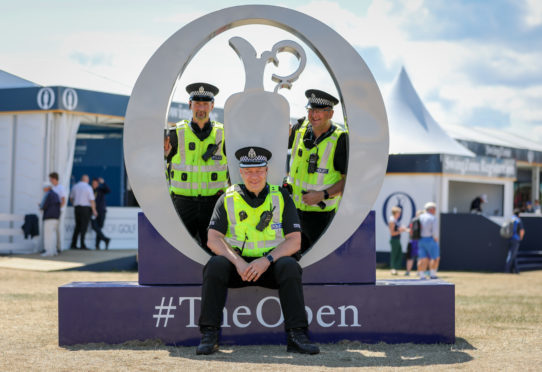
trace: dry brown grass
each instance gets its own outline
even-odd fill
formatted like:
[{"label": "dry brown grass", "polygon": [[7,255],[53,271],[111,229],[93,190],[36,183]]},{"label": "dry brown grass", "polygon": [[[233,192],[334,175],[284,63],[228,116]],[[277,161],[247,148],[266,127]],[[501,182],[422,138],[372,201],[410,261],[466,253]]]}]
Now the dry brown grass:
[{"label": "dry brown grass", "polygon": [[[131,342],[120,345],[90,344],[64,348],[58,346],[57,297],[58,286],[74,281],[136,281],[137,273],[54,272],[49,273],[0,269],[0,371],[46,370],[65,371],[89,371],[204,370],[237,371],[241,369],[263,371],[300,371],[353,370],[378,367],[384,370],[392,370],[397,368],[437,370],[542,370],[542,271],[528,272],[515,276],[500,274],[466,273],[441,273],[442,278],[456,284],[456,345],[377,344],[373,345],[350,342],[321,345],[321,354],[314,356],[286,354],[284,346],[223,347],[219,353],[206,357],[195,356],[194,347],[169,347],[155,341]],[[377,270],[377,279],[387,278],[387,271]]]}]

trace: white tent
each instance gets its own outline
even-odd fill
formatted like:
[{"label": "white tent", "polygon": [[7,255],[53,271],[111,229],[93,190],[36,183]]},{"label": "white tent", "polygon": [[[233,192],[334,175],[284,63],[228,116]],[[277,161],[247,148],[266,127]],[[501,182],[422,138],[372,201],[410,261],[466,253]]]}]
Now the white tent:
[{"label": "white tent", "polygon": [[390,154],[447,154],[452,155],[475,156],[472,152],[457,142],[447,134],[428,112],[414,88],[406,71],[403,67],[400,73],[396,79],[386,103],[390,133]]}]

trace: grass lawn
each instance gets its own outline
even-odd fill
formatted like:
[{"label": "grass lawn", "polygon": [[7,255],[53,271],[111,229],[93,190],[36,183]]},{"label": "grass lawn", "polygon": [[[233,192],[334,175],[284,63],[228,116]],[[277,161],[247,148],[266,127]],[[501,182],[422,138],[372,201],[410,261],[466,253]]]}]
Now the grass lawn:
[{"label": "grass lawn", "polygon": [[[456,345],[362,344],[358,342],[345,342],[321,345],[321,355],[306,356],[285,353],[285,346],[230,346],[222,348],[219,353],[206,357],[196,356],[194,347],[169,347],[155,341],[131,342],[119,345],[93,344],[58,347],[57,287],[73,281],[137,281],[137,273],[102,273],[74,271],[50,272],[36,272],[0,268],[0,371],[52,370],[59,371],[110,371],[180,370],[187,371],[203,370],[236,371],[243,369],[261,371],[298,371],[353,370],[378,367],[383,370],[401,367],[413,370],[499,370],[528,371],[542,370],[542,271],[525,272],[519,275],[455,272],[441,272],[439,277],[456,285]],[[392,278],[387,270],[377,270],[377,279]],[[419,306],[430,306],[429,302]]]}]

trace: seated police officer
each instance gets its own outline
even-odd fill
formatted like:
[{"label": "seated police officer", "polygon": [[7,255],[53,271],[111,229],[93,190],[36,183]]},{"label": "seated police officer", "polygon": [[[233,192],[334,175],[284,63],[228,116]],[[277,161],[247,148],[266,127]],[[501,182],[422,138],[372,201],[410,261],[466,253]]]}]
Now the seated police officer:
[{"label": "seated police officer", "polygon": [[203,271],[203,279],[201,309],[199,324],[202,335],[201,342],[196,351],[197,354],[210,354],[218,350],[219,331],[228,288],[232,287],[259,286],[278,289],[287,335],[287,351],[311,354],[319,353],[319,348],[308,339],[307,332],[308,324],[305,309],[302,282],[302,270],[296,260],[292,257],[300,248],[300,226],[295,207],[287,191],[277,186],[267,184],[267,162],[271,157],[271,153],[265,149],[257,147],[239,149],[235,154],[240,163],[240,173],[244,184],[232,185],[218,201],[209,225],[208,238],[208,246],[216,256],[211,257]]},{"label": "seated police officer", "polygon": [[325,230],[335,214],[344,188],[347,163],[347,152],[348,136],[346,132],[332,122],[333,108],[340,101],[328,93],[318,90],[312,89],[305,92],[307,98],[308,120],[300,119],[297,124],[293,126],[289,139],[289,148],[291,148],[291,164],[289,173],[288,182],[292,187],[292,196],[300,218],[302,230],[302,252],[304,252],[317,241]]},{"label": "seated police officer", "polygon": [[175,130],[169,130],[169,141],[165,140],[164,147],[167,163],[170,168],[169,175],[170,192],[176,209],[188,231],[204,249],[207,249],[207,228],[216,202],[228,185],[227,161],[225,153],[223,124],[210,120],[210,114],[214,107],[214,97],[219,91],[217,87],[206,83],[195,83],[187,86],[186,91],[190,94],[189,105],[193,115],[191,121],[185,119],[177,124]]}]

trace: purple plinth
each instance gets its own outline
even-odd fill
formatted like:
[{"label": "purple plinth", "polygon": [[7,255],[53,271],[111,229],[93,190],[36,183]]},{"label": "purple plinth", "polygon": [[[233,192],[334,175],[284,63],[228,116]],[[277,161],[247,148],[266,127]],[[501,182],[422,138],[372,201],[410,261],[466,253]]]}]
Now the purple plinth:
[{"label": "purple plinth", "polygon": [[[375,215],[373,210],[360,226],[347,241],[324,259],[304,269],[303,280],[304,284],[333,284],[354,283],[359,284],[374,283],[376,279],[375,275],[376,263],[375,242],[374,231]],[[168,285],[201,284],[202,276],[202,265],[190,259],[167,242],[154,228],[144,215],[140,212],[138,219],[139,246],[138,250],[139,262],[139,284],[146,285]]]},{"label": "purple plinth", "polygon": [[[439,281],[397,280],[393,281],[379,281],[375,284],[353,285],[304,285],[304,292],[312,339],[320,343],[335,342],[346,339],[370,343],[382,342],[455,343],[454,285]],[[109,282],[93,283],[79,282],[59,287],[59,345],[68,345],[94,342],[119,343],[131,340],[160,339],[167,344],[186,345],[197,345],[200,336],[197,324],[199,314],[201,286],[143,286],[133,282]],[[230,289],[222,326],[221,344],[267,344],[286,343],[277,291],[256,287]],[[427,303],[429,298],[432,306],[419,306]]]},{"label": "purple plinth", "polygon": [[[318,342],[335,342],[345,339],[371,343],[380,342],[454,343],[455,339],[455,308],[454,285],[441,281],[400,280],[375,282],[375,215],[372,211],[352,236],[332,253],[320,261],[305,268],[303,276],[305,301],[312,339]],[[199,342],[200,334],[197,326],[200,307],[202,265],[188,258],[164,240],[141,212],[139,216],[139,283],[128,282],[74,283],[59,287],[59,345],[97,342],[120,343],[131,340],[159,339],[168,344],[194,345]],[[273,344],[286,342],[277,291],[256,287],[238,289],[230,289],[222,326],[222,344]]]}]

